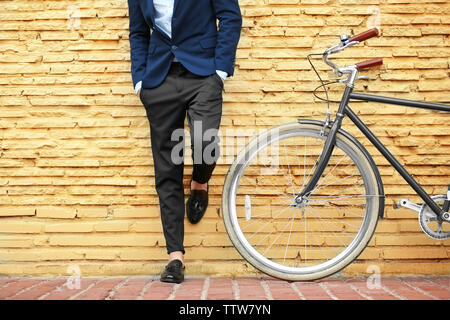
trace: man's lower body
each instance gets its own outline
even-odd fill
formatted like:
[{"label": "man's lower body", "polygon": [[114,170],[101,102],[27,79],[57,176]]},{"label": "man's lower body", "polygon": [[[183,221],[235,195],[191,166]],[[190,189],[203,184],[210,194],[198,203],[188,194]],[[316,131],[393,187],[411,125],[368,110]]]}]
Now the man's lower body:
[{"label": "man's lower body", "polygon": [[184,263],[184,234],[185,196],[183,183],[184,165],[184,124],[187,113],[190,132],[193,163],[192,181],[191,186],[196,183],[200,185],[206,184],[210,179],[219,156],[218,135],[222,112],[222,95],[223,83],[220,77],[216,74],[208,76],[199,76],[192,73],[178,62],[173,62],[169,72],[162,84],[155,88],[141,88],[140,98],[145,108],[150,125],[150,130],[155,176],[155,186],[159,197],[161,218],[169,261],[178,260]]}]

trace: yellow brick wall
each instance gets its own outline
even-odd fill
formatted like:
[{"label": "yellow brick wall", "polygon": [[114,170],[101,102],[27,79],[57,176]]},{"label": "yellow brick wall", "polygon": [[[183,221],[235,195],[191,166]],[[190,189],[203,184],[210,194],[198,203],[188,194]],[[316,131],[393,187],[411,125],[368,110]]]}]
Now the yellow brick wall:
[{"label": "yellow brick wall", "polygon": [[[166,258],[154,182],[148,123],[143,106],[133,90],[130,72],[127,0],[36,1],[2,0],[0,4],[0,117],[1,152],[0,165],[0,275],[68,275],[78,268],[83,275],[158,274]],[[243,28],[237,56],[235,76],[226,81],[221,132],[229,129],[258,130],[304,117],[323,120],[326,106],[312,97],[311,90],[319,84],[306,59],[308,53],[321,51],[337,41],[341,33],[355,34],[377,25],[383,35],[342,53],[340,63],[361,61],[369,58],[384,57],[385,66],[364,73],[377,79],[358,83],[355,90],[403,98],[450,103],[449,63],[450,3],[446,0],[240,0],[243,17]],[[384,274],[448,274],[450,269],[450,243],[431,240],[422,233],[415,214],[404,209],[393,211],[392,203],[402,197],[419,200],[403,180],[372,147],[368,146],[380,168],[387,195],[385,218],[379,225],[369,247],[355,263],[345,269],[344,274],[365,274],[375,265]],[[352,103],[353,108],[431,194],[443,193],[450,182],[450,115],[400,107]],[[220,160],[211,183],[210,207],[200,224],[193,226],[186,221],[186,257],[190,274],[225,274],[239,275],[256,272],[242,261],[227,237],[222,220],[220,204],[223,180],[232,159],[229,154]],[[187,193],[191,170],[190,153],[186,152],[185,187]],[[357,137],[362,135],[346,120],[346,129]],[[327,67],[316,61],[321,73],[326,77]]]}]

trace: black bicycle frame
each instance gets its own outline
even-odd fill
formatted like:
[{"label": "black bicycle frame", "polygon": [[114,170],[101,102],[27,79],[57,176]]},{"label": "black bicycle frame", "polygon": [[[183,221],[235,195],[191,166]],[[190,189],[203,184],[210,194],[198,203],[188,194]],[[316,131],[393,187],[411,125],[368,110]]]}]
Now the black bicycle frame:
[{"label": "black bicycle frame", "polygon": [[429,109],[441,111],[450,112],[450,106],[442,104],[423,102],[379,96],[365,94],[353,93],[353,88],[347,85],[334,121],[328,134],[324,147],[317,164],[317,168],[305,188],[296,196],[300,199],[312,192],[323,173],[328,163],[334,149],[336,139],[336,135],[340,128],[345,115],[347,115],[351,120],[405,180],[433,211],[442,219],[445,211],[439,207],[436,203],[421,186],[407,171],[402,165],[383,144],[348,106],[349,99],[354,99],[369,102],[385,103],[389,104]]}]

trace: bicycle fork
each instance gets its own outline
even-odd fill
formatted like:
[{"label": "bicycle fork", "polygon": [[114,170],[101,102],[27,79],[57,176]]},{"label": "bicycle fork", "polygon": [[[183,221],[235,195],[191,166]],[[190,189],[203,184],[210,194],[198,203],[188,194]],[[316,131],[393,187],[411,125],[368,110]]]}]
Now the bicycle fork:
[{"label": "bicycle fork", "polygon": [[[295,196],[294,200],[297,205],[301,205],[306,203],[311,192],[313,191],[327,166],[333,152],[336,141],[336,137],[338,132],[341,127],[344,116],[344,111],[349,99],[350,94],[353,88],[352,86],[346,86],[346,88],[334,121],[333,120],[332,125],[327,137],[325,143],[323,150],[317,162],[316,161],[317,167],[306,186],[300,193]],[[325,126],[327,126],[328,121],[326,121]],[[325,127],[323,131],[324,133],[326,128]]]}]

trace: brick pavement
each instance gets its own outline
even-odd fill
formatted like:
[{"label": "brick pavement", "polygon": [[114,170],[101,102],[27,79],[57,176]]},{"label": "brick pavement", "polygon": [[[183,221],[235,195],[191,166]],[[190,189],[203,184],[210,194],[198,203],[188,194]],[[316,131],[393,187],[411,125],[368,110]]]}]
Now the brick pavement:
[{"label": "brick pavement", "polygon": [[185,281],[181,284],[160,283],[158,275],[147,277],[122,277],[88,278],[75,279],[71,278],[48,278],[0,277],[0,300],[12,299],[19,300],[60,300],[64,299],[75,300],[206,300],[446,300],[450,299],[450,276],[383,277],[376,281],[370,278],[358,277],[345,278],[339,277],[332,277],[312,282],[289,282],[267,277],[244,277],[240,278],[202,277],[187,276]]}]

